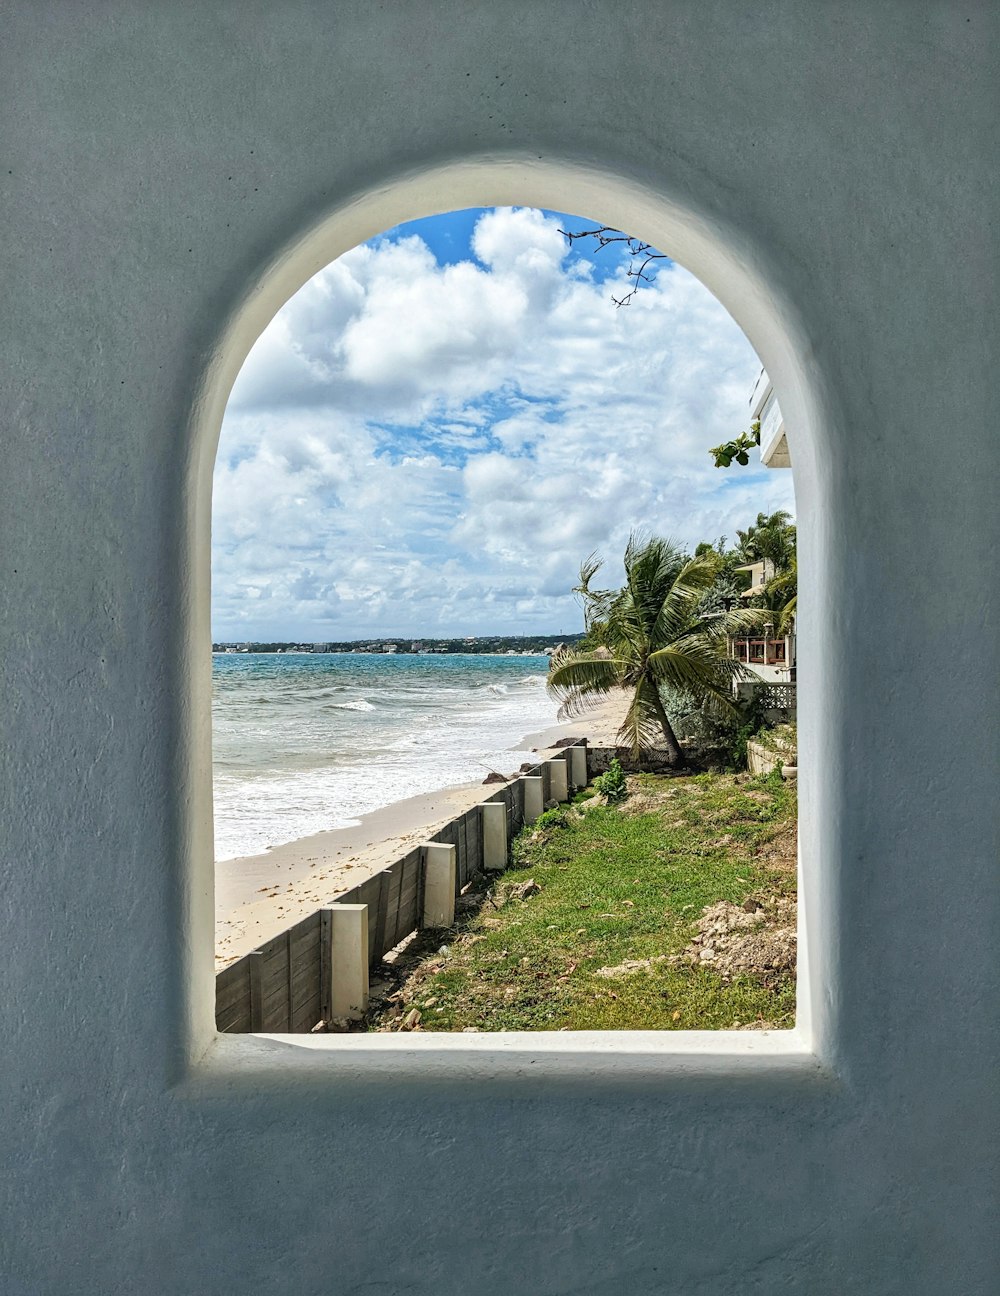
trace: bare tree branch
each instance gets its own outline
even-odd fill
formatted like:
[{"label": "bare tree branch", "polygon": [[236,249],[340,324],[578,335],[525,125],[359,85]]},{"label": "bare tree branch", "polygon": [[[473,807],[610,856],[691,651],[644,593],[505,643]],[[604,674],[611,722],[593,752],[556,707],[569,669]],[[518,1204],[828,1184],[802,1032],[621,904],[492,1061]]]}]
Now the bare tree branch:
[{"label": "bare tree branch", "polygon": [[646,272],[652,262],[662,259],[668,259],[667,254],[659,253],[648,243],[610,227],[603,226],[575,232],[560,229],[560,233],[565,237],[570,245],[580,240],[591,239],[596,241],[598,251],[615,244],[624,245],[630,258],[627,278],[634,281],[634,286],[620,298],[612,296],[612,300],[617,307],[628,305],[643,283],[651,284],[656,276]]}]

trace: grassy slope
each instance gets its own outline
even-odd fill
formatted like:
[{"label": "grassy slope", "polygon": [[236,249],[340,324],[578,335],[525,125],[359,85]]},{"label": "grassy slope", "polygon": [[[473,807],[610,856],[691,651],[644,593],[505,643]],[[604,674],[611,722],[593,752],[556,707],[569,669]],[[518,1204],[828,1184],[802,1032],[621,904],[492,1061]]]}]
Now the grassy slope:
[{"label": "grassy slope", "polygon": [[[712,775],[670,779],[651,775],[629,780],[633,793],[623,807],[605,807],[592,798],[565,813],[566,824],[523,833],[514,845],[514,867],[497,883],[493,900],[472,907],[451,932],[423,934],[391,1012],[404,1015],[416,1006],[424,1030],[651,1029],[713,1029],[758,1023],[787,1028],[794,1022],[794,976],[787,975],[773,989],[746,975],[727,983],[714,970],[659,961],[639,971],[610,978],[596,975],[597,969],[680,952],[691,938],[703,907],[721,899],[741,904],[749,897],[794,896],[795,788],[778,780]],[[526,899],[508,898],[512,888],[532,878],[542,890]],[[443,941],[449,946],[446,956],[436,953]]]}]

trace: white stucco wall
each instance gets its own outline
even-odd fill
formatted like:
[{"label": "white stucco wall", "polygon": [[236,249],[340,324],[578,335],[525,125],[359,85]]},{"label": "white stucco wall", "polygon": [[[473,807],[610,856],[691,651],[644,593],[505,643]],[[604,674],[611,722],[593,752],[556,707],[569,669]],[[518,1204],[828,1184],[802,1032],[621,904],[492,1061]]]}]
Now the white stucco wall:
[{"label": "white stucco wall", "polygon": [[[13,0],[0,43],[0,245],[3,474],[0,478],[2,1067],[0,1071],[0,1288],[6,1293],[484,1293],[884,1294],[977,1296],[996,1290],[998,908],[996,610],[975,559],[996,551],[995,465],[997,8],[985,3],[528,3],[112,3]],[[793,440],[802,571],[802,838],[810,963],[799,1032],[768,1041],[740,1035],[374,1042],[212,1038],[208,561],[211,459],[229,384],[265,320],[316,268],[367,234],[429,210],[506,201],[542,203],[623,225],[673,252],[720,296],[753,340],[776,386]]]}]

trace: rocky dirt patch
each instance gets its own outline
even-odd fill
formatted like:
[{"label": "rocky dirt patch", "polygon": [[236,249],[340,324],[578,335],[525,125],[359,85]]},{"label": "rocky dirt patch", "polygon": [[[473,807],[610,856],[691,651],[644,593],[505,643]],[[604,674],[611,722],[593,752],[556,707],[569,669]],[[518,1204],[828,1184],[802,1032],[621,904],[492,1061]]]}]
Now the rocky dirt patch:
[{"label": "rocky dirt patch", "polygon": [[761,904],[749,899],[742,907],[727,901],[721,901],[705,908],[698,922],[698,932],[674,961],[711,969],[727,981],[737,975],[748,975],[769,986],[773,986],[796,971],[796,902],[786,897],[774,897]]}]

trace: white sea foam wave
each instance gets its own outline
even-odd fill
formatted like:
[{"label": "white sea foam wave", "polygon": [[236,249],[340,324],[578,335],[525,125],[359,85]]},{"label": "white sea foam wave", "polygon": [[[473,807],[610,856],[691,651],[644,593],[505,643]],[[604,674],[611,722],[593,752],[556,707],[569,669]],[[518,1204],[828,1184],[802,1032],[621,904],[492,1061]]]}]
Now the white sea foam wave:
[{"label": "white sea foam wave", "polygon": [[[543,728],[555,721],[556,705],[546,696],[544,668],[532,676],[500,665],[496,660],[358,659],[252,655],[214,659],[216,689],[214,705],[216,854],[220,860],[258,853],[271,846],[355,822],[360,816],[404,798],[460,783],[482,780],[490,769],[514,773],[526,755],[515,747],[523,735]],[[280,697],[281,708],[267,706]]]}]

